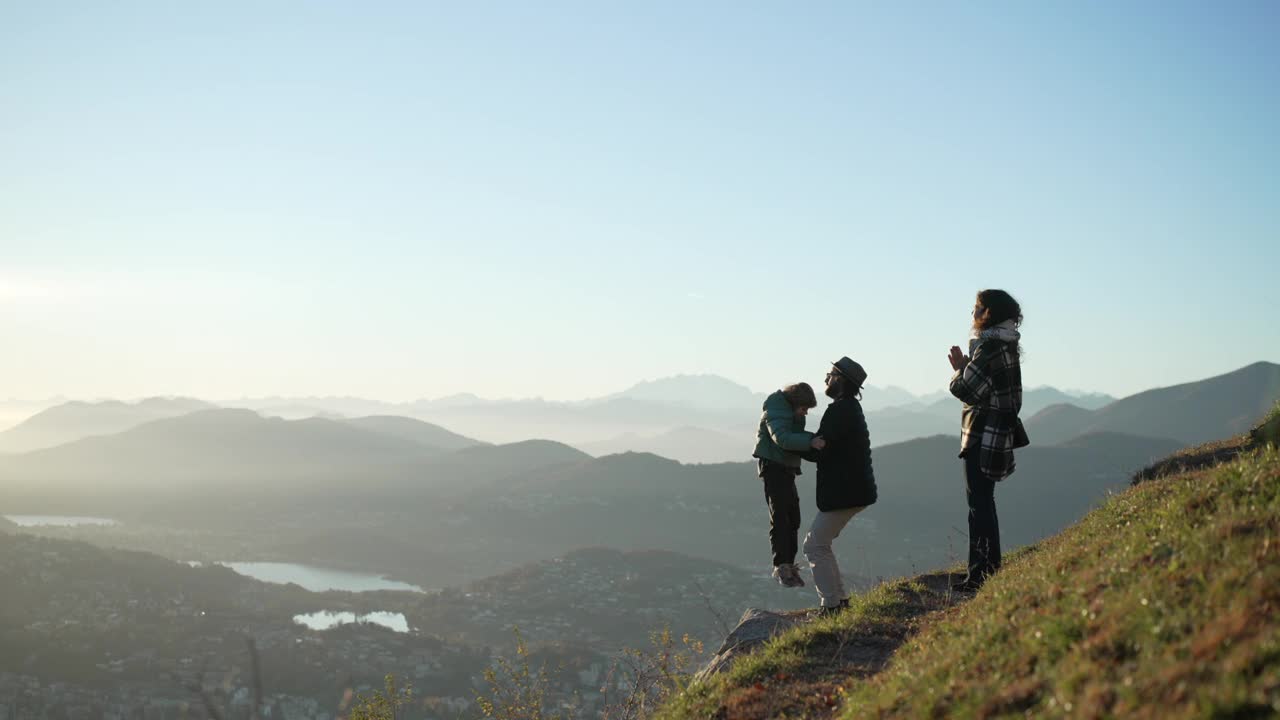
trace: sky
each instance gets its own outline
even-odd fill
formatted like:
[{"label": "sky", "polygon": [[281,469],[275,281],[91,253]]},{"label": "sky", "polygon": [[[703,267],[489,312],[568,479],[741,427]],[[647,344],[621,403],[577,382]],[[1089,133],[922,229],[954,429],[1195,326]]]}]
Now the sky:
[{"label": "sky", "polygon": [[1122,394],[1217,375],[1260,360],[1280,362],[1280,139],[1280,5],[1268,2],[902,3],[651,2],[637,3],[226,2],[0,3],[0,398],[351,395],[398,401],[467,391],[490,397],[586,398],[675,373],[717,373],[762,392],[800,379],[819,383],[831,360],[849,354],[867,367],[870,383],[929,393],[948,381],[947,348],[965,341],[974,292],[987,286],[1010,290],[1024,305],[1024,383]]}]

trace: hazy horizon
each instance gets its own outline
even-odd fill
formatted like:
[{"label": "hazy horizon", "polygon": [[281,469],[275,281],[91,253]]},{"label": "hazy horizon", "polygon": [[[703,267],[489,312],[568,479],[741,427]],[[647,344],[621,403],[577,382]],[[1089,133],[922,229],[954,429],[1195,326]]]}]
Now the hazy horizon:
[{"label": "hazy horizon", "polygon": [[[713,376],[742,387],[757,395],[773,392],[778,387],[754,388],[717,373],[678,373],[670,376],[647,378],[620,385],[599,395],[564,397],[549,397],[536,395],[514,396],[486,395],[464,389],[454,393],[432,396],[381,397],[321,392],[292,395],[279,393],[243,394],[227,397],[208,397],[190,393],[172,392],[138,395],[110,395],[75,396],[60,394],[43,397],[10,395],[0,398],[0,402],[33,405],[52,402],[102,402],[115,401],[135,403],[153,399],[171,399],[188,398],[221,405],[247,400],[257,400],[355,399],[390,404],[406,404],[421,401],[430,402],[444,400],[459,396],[474,396],[485,402],[507,402],[540,401],[570,404],[600,399],[621,393],[640,384],[680,378]],[[1189,378],[1164,385],[1141,387],[1129,393],[1116,395],[1089,388],[1064,387],[1047,383],[1025,386],[1024,390],[1055,389],[1074,396],[1109,395],[1118,399],[1150,390],[1193,382],[1228,373],[1255,363],[1248,363],[1243,366],[1226,369],[1200,377]],[[882,385],[868,384],[870,392],[892,389],[901,390],[919,398],[946,391],[945,387],[916,391],[897,385]],[[1254,362],[1280,363],[1271,360],[1263,359]],[[795,380],[816,382],[804,376]]]}]

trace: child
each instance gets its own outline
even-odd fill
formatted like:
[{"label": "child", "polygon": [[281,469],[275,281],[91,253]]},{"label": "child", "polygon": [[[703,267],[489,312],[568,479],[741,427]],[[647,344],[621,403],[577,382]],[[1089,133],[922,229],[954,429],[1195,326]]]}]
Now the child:
[{"label": "child", "polygon": [[769,537],[772,551],[773,577],[785,587],[799,587],[805,585],[794,562],[798,547],[797,535],[800,524],[800,508],[795,479],[800,472],[802,455],[812,449],[822,449],[825,445],[823,440],[804,430],[806,413],[817,404],[813,389],[806,383],[797,383],[775,392],[766,399],[757,433],[757,444],[753,456],[758,459],[758,473],[763,482],[770,518]]}]

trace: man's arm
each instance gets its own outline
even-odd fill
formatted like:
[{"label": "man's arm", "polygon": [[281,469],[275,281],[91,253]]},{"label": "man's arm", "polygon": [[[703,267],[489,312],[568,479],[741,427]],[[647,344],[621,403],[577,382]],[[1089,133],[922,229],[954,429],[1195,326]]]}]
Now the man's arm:
[{"label": "man's arm", "polygon": [[848,403],[838,403],[830,406],[823,416],[816,436],[822,438],[826,445],[820,450],[813,450],[805,455],[806,459],[816,463],[821,461],[824,452],[837,448],[849,442],[849,408],[843,406]]}]

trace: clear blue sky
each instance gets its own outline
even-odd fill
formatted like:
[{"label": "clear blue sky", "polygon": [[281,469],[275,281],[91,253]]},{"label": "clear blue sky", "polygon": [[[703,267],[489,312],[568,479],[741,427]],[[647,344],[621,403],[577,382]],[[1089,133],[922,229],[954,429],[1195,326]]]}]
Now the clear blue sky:
[{"label": "clear blue sky", "polygon": [[354,394],[398,400],[467,390],[490,396],[586,397],[673,373],[716,372],[763,391],[800,378],[819,382],[827,361],[846,353],[864,362],[874,383],[928,392],[946,382],[946,348],[963,341],[975,289],[1006,287],[1025,304],[1025,381],[1121,394],[1224,372],[1257,360],[1280,361],[1280,42],[1279,3],[719,3],[138,3],[5,3],[0,21],[0,396]]}]

